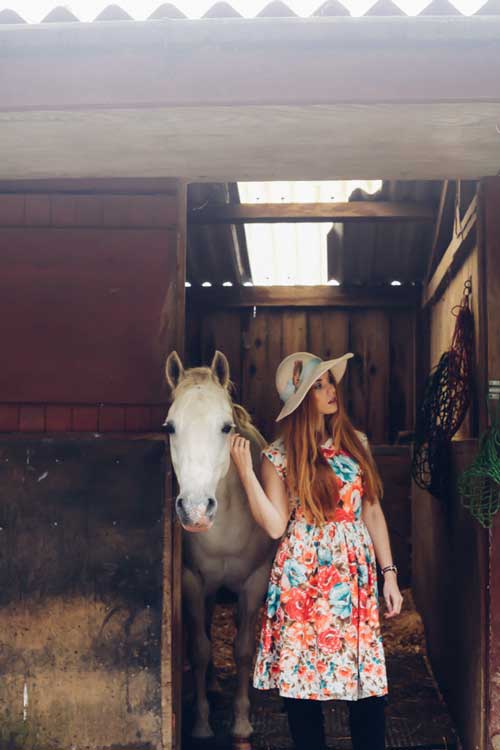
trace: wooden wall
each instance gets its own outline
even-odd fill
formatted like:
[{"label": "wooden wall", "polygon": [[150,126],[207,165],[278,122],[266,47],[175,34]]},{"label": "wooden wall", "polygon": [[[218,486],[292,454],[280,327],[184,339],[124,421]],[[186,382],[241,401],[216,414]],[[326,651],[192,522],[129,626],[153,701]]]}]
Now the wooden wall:
[{"label": "wooden wall", "polygon": [[462,741],[463,747],[472,750],[483,750],[485,746],[486,685],[485,662],[487,609],[486,604],[486,589],[488,578],[487,553],[487,533],[462,506],[455,484],[457,477],[473,460],[477,447],[477,440],[460,440],[453,443],[453,487],[448,506],[414,485],[412,503],[412,588],[417,607],[424,621],[427,647],[433,670]]},{"label": "wooden wall", "polygon": [[[485,380],[500,380],[500,270],[499,266],[500,252],[500,177],[485,180],[482,185],[483,225],[483,235],[485,274],[484,282],[486,330]],[[500,513],[497,513],[489,535],[489,610],[487,640],[488,702],[488,750],[500,750],[500,563]],[[498,404],[491,404],[492,408]]]},{"label": "wooden wall", "polygon": [[183,350],[186,210],[185,185],[177,180],[82,180],[0,184],[0,340],[4,356],[0,376],[0,649],[0,745],[11,748],[121,747],[136,750],[178,746],[180,734],[180,585],[180,531],[173,522],[172,477],[164,440],[156,434],[165,417],[167,396],[163,373],[166,354],[172,349]]},{"label": "wooden wall", "polygon": [[355,358],[349,362],[342,390],[355,425],[366,432],[373,444],[393,443],[399,431],[412,429],[414,408],[414,314],[411,310],[306,308],[291,309],[263,307],[236,309],[215,309],[188,306],[186,355],[190,365],[209,363],[215,349],[223,351],[229,359],[231,374],[236,386],[236,397],[251,413],[267,440],[273,439],[275,431],[275,419],[280,409],[280,402],[275,390],[274,377],[277,366],[283,357],[295,351],[309,351],[323,358],[334,358],[348,351],[355,353]]},{"label": "wooden wall", "polygon": [[183,305],[176,304],[178,295],[183,295],[184,270],[177,260],[179,249],[179,222],[183,192],[177,181],[121,181],[29,184],[14,186],[0,184],[0,339],[5,362],[0,371],[0,431],[48,432],[63,431],[147,431],[160,426],[167,394],[163,382],[163,361],[183,326]]},{"label": "wooden wall", "polygon": [[481,400],[484,396],[483,378],[484,370],[484,330],[482,277],[483,273],[480,246],[475,246],[456,271],[442,294],[424,314],[427,318],[425,333],[418,341],[417,357],[431,368],[437,365],[442,353],[450,348],[456,319],[451,310],[461,302],[465,280],[472,278],[471,306],[475,321],[475,396],[467,415],[452,444],[452,487],[448,504],[413,485],[412,494],[412,583],[415,600],[424,622],[428,649],[433,669],[465,748],[472,750],[486,750],[485,716],[487,708],[485,659],[486,641],[488,565],[487,560],[487,533],[462,506],[456,487],[457,476],[473,461],[477,448],[477,438],[481,413]]},{"label": "wooden wall", "polygon": [[189,365],[209,364],[216,348],[220,349],[229,359],[231,375],[236,387],[236,399],[248,409],[267,440],[272,440],[276,431],[275,419],[280,409],[280,401],[275,389],[274,374],[281,359],[294,351],[309,351],[323,358],[333,358],[351,350],[356,356],[349,364],[342,386],[348,409],[356,426],[367,432],[384,483],[385,493],[383,502],[394,556],[399,566],[401,586],[409,585],[411,580],[411,507],[410,456],[408,447],[385,445],[394,441],[399,431],[412,429],[414,409],[414,311],[405,309],[355,309],[258,307],[254,309],[217,309],[188,306],[187,314],[186,355]]}]

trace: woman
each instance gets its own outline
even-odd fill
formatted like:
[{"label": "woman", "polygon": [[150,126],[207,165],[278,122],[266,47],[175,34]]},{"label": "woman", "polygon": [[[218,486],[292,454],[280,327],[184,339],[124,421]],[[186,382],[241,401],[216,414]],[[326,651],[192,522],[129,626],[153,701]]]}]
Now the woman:
[{"label": "woman", "polygon": [[284,358],[276,373],[276,387],[284,405],[276,421],[283,422],[280,437],[263,451],[262,486],[253,471],[248,441],[236,434],[231,436],[231,453],[245,489],[254,518],[274,538],[281,539],[271,572],[266,605],[254,675],[254,687],[261,689],[278,688],[285,702],[290,730],[297,750],[322,750],[326,749],[321,700],[339,699],[348,700],[353,750],[383,750],[385,746],[385,704],[388,690],[383,646],[380,634],[376,559],[384,576],[383,594],[387,607],[386,618],[394,617],[401,611],[402,597],[397,584],[397,567],[393,564],[386,522],[380,504],[382,485],[365,436],[354,429],[344,409],[337,388],[352,353],[326,362],[309,353],[299,352]]}]

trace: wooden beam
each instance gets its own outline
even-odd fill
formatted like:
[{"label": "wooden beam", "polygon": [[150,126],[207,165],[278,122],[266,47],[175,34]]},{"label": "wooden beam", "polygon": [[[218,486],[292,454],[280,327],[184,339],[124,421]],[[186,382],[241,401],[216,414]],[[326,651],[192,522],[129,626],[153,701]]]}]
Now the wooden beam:
[{"label": "wooden beam", "polygon": [[226,223],[230,224],[288,222],[306,222],[401,221],[435,221],[435,212],[433,206],[424,202],[355,201],[339,203],[304,203],[207,205],[197,209],[192,209],[188,217],[188,224],[213,224]]},{"label": "wooden beam", "polygon": [[246,307],[368,307],[412,308],[417,306],[420,296],[420,290],[418,286],[386,287],[338,287],[323,285],[321,286],[265,286],[243,287],[194,287],[188,288],[186,298],[189,305],[214,308],[219,307],[237,308]]},{"label": "wooden beam", "polygon": [[477,215],[477,196],[475,196],[471,202],[463,219],[459,233],[454,235],[449,245],[429,282],[424,289],[422,297],[422,304],[424,307],[431,303],[443,290],[451,277],[461,264],[472,248],[475,243],[471,241],[474,237],[472,230],[476,227]]},{"label": "wooden beam", "polygon": [[441,191],[440,200],[435,226],[431,252],[429,258],[426,277],[426,281],[429,281],[434,271],[437,264],[436,260],[440,251],[444,248],[449,241],[450,236],[453,236],[453,203],[456,192],[456,181],[445,180]]}]

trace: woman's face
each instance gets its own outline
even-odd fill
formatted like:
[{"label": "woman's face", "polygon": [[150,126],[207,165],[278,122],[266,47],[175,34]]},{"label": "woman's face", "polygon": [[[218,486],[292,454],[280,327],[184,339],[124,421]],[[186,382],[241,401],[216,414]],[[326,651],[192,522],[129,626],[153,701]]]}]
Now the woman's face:
[{"label": "woman's face", "polygon": [[311,389],[318,411],[322,415],[331,415],[337,413],[338,409],[337,392],[332,373],[328,371],[315,381]]}]

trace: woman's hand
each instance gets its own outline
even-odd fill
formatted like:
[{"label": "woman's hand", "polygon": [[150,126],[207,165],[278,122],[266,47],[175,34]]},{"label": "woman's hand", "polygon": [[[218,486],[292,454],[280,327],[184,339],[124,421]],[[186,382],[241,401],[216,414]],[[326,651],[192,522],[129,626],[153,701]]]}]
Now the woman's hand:
[{"label": "woman's hand", "polygon": [[383,590],[383,594],[387,608],[387,612],[384,613],[384,617],[388,619],[400,613],[402,605],[403,599],[397,583],[396,575],[390,570],[385,576]]},{"label": "woman's hand", "polygon": [[230,436],[230,454],[234,462],[241,479],[248,477],[253,473],[253,469],[252,458],[250,448],[250,441],[244,438],[237,433],[235,433]]}]

